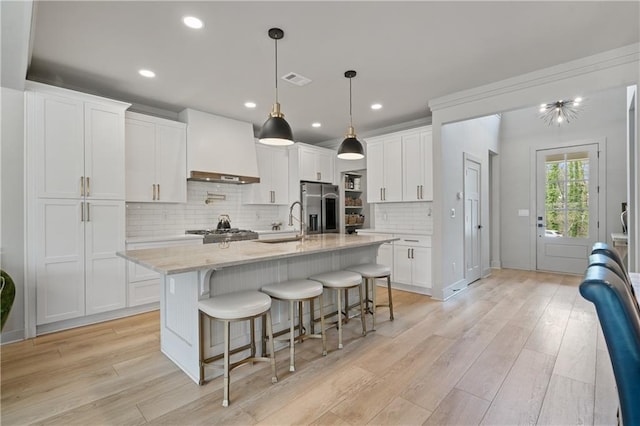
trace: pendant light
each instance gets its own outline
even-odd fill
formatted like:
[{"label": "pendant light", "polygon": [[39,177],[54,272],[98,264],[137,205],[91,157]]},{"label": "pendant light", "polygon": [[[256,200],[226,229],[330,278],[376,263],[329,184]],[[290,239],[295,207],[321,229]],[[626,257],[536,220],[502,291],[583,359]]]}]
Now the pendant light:
[{"label": "pendant light", "polygon": [[271,28],[268,32],[269,37],[275,41],[275,102],[269,117],[263,125],[259,134],[259,142],[268,145],[272,145],[281,146],[290,145],[294,143],[291,129],[280,110],[280,105],[278,101],[278,79],[277,56],[277,41],[285,36],[282,29],[276,28]]},{"label": "pendant light", "polygon": [[352,70],[344,72],[344,76],[349,79],[349,106],[350,124],[346,135],[338,150],[337,158],[348,160],[356,160],[364,158],[364,151],[361,142],[357,140],[352,121],[352,86],[351,79],[357,75],[356,71]]}]

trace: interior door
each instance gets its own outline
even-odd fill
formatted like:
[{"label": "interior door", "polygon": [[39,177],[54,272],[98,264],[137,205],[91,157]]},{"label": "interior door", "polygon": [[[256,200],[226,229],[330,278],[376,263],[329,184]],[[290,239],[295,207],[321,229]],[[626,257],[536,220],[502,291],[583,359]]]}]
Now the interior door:
[{"label": "interior door", "polygon": [[469,156],[465,154],[464,163],[464,224],[465,238],[464,242],[465,250],[465,277],[468,284],[481,278],[481,254],[480,238],[481,234],[480,213],[481,171],[481,166],[480,162],[473,159]]},{"label": "interior door", "polygon": [[598,144],[589,144],[555,149],[538,150],[536,155],[537,239],[536,249],[538,270],[582,274],[587,266],[587,258],[593,244],[597,240],[598,230]]}]

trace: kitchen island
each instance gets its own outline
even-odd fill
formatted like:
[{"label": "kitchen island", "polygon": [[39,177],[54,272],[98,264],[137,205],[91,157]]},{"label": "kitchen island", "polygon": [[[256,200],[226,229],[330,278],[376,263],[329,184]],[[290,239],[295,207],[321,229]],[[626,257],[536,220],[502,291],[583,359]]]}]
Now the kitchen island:
[{"label": "kitchen island", "polygon": [[[319,273],[340,270],[352,265],[376,261],[378,247],[382,244],[394,240],[393,236],[369,235],[322,234],[307,237],[303,240],[274,243],[255,240],[231,242],[226,246],[222,244],[211,244],[126,251],[117,254],[121,257],[162,274],[160,310],[161,351],[197,383],[204,381],[199,376],[198,301],[213,296],[236,291],[260,289],[265,284],[303,278]],[[213,322],[211,327],[206,323],[204,333],[205,356],[209,357],[222,352],[222,326],[220,322]],[[288,327],[287,305],[274,302],[272,306],[273,327],[275,331]],[[250,332],[249,322],[232,324],[233,346],[240,346],[249,342]],[[326,310],[333,307],[333,295],[325,295],[323,302]],[[213,376],[215,370],[207,370],[207,377]]]}]

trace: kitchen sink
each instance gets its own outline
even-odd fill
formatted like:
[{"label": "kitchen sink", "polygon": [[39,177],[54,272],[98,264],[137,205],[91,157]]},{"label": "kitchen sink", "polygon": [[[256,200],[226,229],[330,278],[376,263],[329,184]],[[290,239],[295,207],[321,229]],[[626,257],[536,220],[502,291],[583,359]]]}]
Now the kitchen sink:
[{"label": "kitchen sink", "polygon": [[274,238],[257,240],[257,242],[270,244],[281,243],[289,242],[298,241],[302,240],[302,236],[296,236],[284,237],[278,238]]}]

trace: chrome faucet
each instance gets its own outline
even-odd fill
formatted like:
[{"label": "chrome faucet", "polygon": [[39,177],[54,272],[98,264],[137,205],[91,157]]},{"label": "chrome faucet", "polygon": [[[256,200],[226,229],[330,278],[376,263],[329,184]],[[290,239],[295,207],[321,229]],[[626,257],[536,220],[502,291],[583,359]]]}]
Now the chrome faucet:
[{"label": "chrome faucet", "polygon": [[289,214],[289,226],[293,226],[293,221],[294,217],[292,212],[295,205],[298,204],[300,207],[300,218],[295,220],[299,221],[300,227],[300,237],[304,239],[305,233],[305,225],[303,219],[304,216],[303,207],[300,201],[295,201],[291,204]]}]

